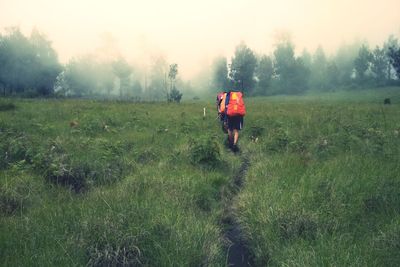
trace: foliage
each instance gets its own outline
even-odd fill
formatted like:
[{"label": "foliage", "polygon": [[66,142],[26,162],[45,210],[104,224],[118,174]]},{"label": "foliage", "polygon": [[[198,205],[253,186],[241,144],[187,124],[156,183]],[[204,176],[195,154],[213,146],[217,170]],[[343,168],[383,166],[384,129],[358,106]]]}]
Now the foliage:
[{"label": "foliage", "polygon": [[61,70],[61,67],[58,61],[57,55],[51,44],[44,35],[35,30],[33,30],[29,38],[23,35],[19,28],[9,28],[4,36],[0,36],[0,58],[2,63],[0,67],[0,83],[3,88],[3,94],[22,94],[29,91],[33,91],[33,95],[49,95],[53,93],[53,88],[56,77]]},{"label": "foliage", "polygon": [[310,83],[313,88],[317,88],[322,91],[326,91],[329,85],[328,83],[327,76],[327,72],[328,62],[323,49],[320,45],[315,52],[313,56],[312,64],[311,73]]},{"label": "foliage", "polygon": [[248,47],[247,47],[245,43],[241,43],[240,45],[236,47],[234,56],[233,56],[230,67],[229,76],[234,84],[234,88],[241,91],[245,93],[252,94],[255,84],[255,80],[254,78],[255,74],[255,70],[257,66],[257,59],[252,50]]},{"label": "foliage", "polygon": [[183,94],[177,89],[175,88],[177,87],[173,87],[169,95],[169,99],[168,100],[169,102],[173,102],[180,103],[181,99]]},{"label": "foliage", "polygon": [[389,47],[389,59],[390,63],[396,71],[397,76],[400,80],[400,47],[396,47],[398,48],[391,46],[393,47]]},{"label": "foliage", "polygon": [[256,69],[256,76],[258,80],[256,89],[254,94],[257,95],[267,95],[271,89],[271,83],[274,73],[273,62],[271,58],[265,55],[261,57],[261,58]]},{"label": "foliage", "polygon": [[308,83],[310,72],[300,58],[295,58],[294,53],[294,45],[290,41],[286,41],[278,44],[274,52],[274,64],[278,82],[278,89],[280,93],[287,94],[297,94],[305,91],[308,87]]},{"label": "foliage", "polygon": [[145,93],[147,97],[151,100],[157,100],[157,101],[165,99],[168,92],[167,81],[167,77],[168,66],[166,60],[162,57],[158,57],[153,63],[151,67],[149,78],[150,78],[149,85],[146,89]]},{"label": "foliage", "polygon": [[371,62],[371,70],[378,85],[383,85],[385,80],[386,80],[386,76],[385,78],[388,62],[387,56],[384,49],[379,48],[379,46],[375,46],[377,47],[372,51]]},{"label": "foliage", "polygon": [[356,77],[360,82],[364,82],[365,81],[365,77],[367,70],[369,70],[372,57],[371,53],[366,45],[362,45],[359,50],[358,55],[355,59],[354,61],[354,65],[356,72]]},{"label": "foliage", "polygon": [[388,60],[387,65],[387,73],[386,77],[389,81],[391,80],[393,75],[392,74],[393,70],[392,69],[393,67],[391,63],[390,62],[390,53],[391,48],[399,48],[399,44],[398,40],[394,35],[390,35],[387,40],[383,45],[383,49],[385,52]]},{"label": "foliage", "polygon": [[121,58],[120,58],[113,62],[113,70],[114,74],[118,77],[119,81],[119,86],[120,96],[121,98],[125,95],[127,90],[129,86],[129,77],[132,72],[132,70],[128,63],[127,63],[125,59]]},{"label": "foliage", "polygon": [[80,57],[82,58],[73,59],[69,61],[65,68],[64,72],[58,77],[58,81],[59,91],[66,95],[81,96],[85,96],[93,94],[95,92],[97,84],[97,78],[96,63],[94,58],[90,57]]},{"label": "foliage", "polygon": [[176,64],[171,64],[169,68],[169,70],[168,77],[170,81],[170,85],[168,90],[167,91],[167,101],[170,102],[175,102],[179,103],[181,99],[182,95],[176,88],[175,84],[177,75],[178,75],[178,65]]},{"label": "foliage", "polygon": [[353,81],[354,59],[357,57],[359,49],[362,45],[358,42],[355,42],[349,45],[344,45],[340,46],[335,55],[333,59],[339,71],[338,82],[339,80],[339,86],[343,86],[343,87],[351,85]]}]

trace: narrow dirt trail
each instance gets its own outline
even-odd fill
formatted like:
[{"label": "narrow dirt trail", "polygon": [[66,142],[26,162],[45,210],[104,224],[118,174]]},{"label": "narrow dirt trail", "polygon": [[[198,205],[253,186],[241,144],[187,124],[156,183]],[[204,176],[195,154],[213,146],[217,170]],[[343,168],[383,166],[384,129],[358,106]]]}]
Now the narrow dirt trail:
[{"label": "narrow dirt trail", "polygon": [[246,173],[250,163],[249,157],[245,154],[240,157],[242,162],[242,163],[238,171],[234,175],[228,188],[223,192],[224,206],[223,217],[221,221],[224,231],[223,236],[226,243],[227,266],[254,266],[253,262],[253,258],[248,248],[247,242],[244,237],[242,229],[237,219],[235,209],[235,199],[240,192],[243,186]]}]

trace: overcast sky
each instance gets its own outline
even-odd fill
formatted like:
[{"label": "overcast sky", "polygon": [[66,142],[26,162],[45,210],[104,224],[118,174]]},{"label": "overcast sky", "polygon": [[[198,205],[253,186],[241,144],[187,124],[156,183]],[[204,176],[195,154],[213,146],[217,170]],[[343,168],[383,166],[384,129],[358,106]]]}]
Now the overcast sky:
[{"label": "overcast sky", "polygon": [[130,60],[147,59],[162,53],[170,63],[178,63],[180,74],[185,78],[189,78],[216,55],[231,57],[236,46],[243,41],[257,53],[272,53],[276,32],[289,31],[298,52],[306,48],[312,53],[321,44],[327,53],[331,53],[343,43],[351,43],[357,38],[367,40],[371,46],[380,45],[392,34],[400,38],[400,0],[250,0],[111,0],[0,0],[0,29],[11,26],[19,26],[24,33],[29,35],[34,26],[51,40],[63,63],[67,62],[71,57],[94,52],[105,46],[106,40],[114,40],[114,46],[118,46],[123,56]]}]

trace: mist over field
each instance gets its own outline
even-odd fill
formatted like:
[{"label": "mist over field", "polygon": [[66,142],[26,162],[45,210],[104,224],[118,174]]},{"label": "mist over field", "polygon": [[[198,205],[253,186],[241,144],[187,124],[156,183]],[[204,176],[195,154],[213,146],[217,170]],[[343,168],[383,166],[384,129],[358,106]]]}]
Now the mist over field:
[{"label": "mist over field", "polygon": [[24,34],[29,35],[34,27],[48,37],[59,56],[59,60],[65,64],[74,57],[87,54],[114,56],[119,55],[136,64],[150,66],[156,57],[163,56],[169,62],[176,62],[180,67],[180,74],[183,79],[192,79],[205,68],[210,65],[216,56],[224,56],[230,58],[233,54],[236,46],[243,41],[257,54],[271,54],[277,41],[277,36],[284,32],[290,33],[295,47],[296,54],[300,54],[306,48],[310,53],[314,53],[318,46],[322,46],[329,55],[333,54],[341,45],[353,43],[356,39],[368,41],[372,48],[383,43],[391,33],[399,37],[400,31],[400,2],[395,0],[371,1],[296,0],[272,1],[251,0],[226,1],[184,1],[180,0],[164,1],[155,0],[147,1],[130,1],[126,0],[110,1],[79,0],[63,1],[39,0],[35,1],[19,0],[1,0],[0,5],[0,30],[12,26],[19,26]]},{"label": "mist over field", "polygon": [[379,45],[391,34],[399,35],[400,31],[400,19],[397,12],[400,8],[399,2],[395,0],[373,1],[336,1],[326,0],[322,1],[312,0],[298,1],[288,0],[276,2],[255,0],[245,1],[183,1],[179,0],[167,1],[129,1],[125,0],[111,1],[58,1],[42,0],[36,1],[12,0],[2,0],[0,4],[1,16],[0,27],[19,26],[28,35],[34,26],[49,37],[63,64],[69,61],[72,57],[101,50],[112,39],[114,48],[130,61],[148,61],[152,56],[165,55],[168,61],[177,62],[181,67],[182,76],[186,79],[191,78],[216,56],[220,55],[229,57],[233,54],[235,46],[243,40],[258,53],[270,53],[275,42],[276,34],[282,31],[291,32],[298,54],[305,48],[312,52],[320,45],[329,53],[333,53],[342,43],[351,43],[356,39],[366,39],[372,46]]}]

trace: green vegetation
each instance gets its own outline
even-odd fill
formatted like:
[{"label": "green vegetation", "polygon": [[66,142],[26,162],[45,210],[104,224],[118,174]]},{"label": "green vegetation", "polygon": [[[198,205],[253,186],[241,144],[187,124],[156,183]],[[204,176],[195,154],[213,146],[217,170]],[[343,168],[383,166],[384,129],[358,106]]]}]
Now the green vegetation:
[{"label": "green vegetation", "polygon": [[[226,191],[232,186],[232,179],[240,168],[242,158],[229,152],[223,145],[224,136],[214,116],[213,98],[209,102],[157,103],[136,103],[112,101],[0,99],[0,266],[19,266],[227,266],[223,224]],[[233,200],[234,209],[230,209],[239,223],[258,266],[398,266],[400,242],[400,150],[400,89],[395,87],[365,92],[363,98],[352,92],[343,92],[295,97],[246,98],[248,113],[240,140],[241,150],[250,161],[242,189]],[[383,105],[383,98],[391,98],[392,105]],[[203,120],[203,106],[207,109],[207,117]]]},{"label": "green vegetation", "polygon": [[[185,104],[138,104],[115,102],[100,102],[69,100],[45,100],[41,101],[13,100],[1,100],[0,105],[5,107],[0,114],[1,155],[0,194],[0,250],[1,266],[104,265],[189,266],[201,264],[223,265],[225,260],[218,222],[220,218],[220,191],[227,183],[236,166],[232,156],[215,141],[223,137],[217,131],[213,118],[202,120],[202,107]],[[219,164],[217,169],[214,160],[218,158]]]},{"label": "green vegetation", "polygon": [[256,258],[256,266],[285,266],[398,266],[400,262],[398,254],[400,237],[399,227],[400,223],[400,164],[400,126],[398,119],[400,110],[398,105],[384,106],[382,100],[386,94],[398,99],[400,93],[397,87],[377,95],[368,94],[366,98],[357,99],[349,94],[334,94],[314,96],[306,96],[302,98],[280,97],[262,100],[258,99],[248,106],[249,114],[246,127],[252,127],[247,133],[252,136],[253,141],[247,148],[251,155],[252,166],[247,175],[246,184],[238,199],[238,215]]}]

